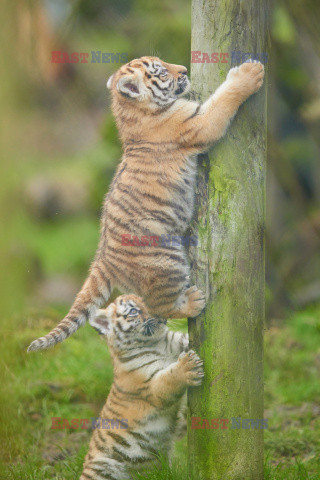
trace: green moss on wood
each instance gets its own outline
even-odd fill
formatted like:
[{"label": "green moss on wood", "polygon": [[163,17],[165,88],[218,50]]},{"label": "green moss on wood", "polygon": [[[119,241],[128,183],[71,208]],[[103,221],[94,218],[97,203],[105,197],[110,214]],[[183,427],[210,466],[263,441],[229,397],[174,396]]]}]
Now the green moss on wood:
[{"label": "green moss on wood", "polygon": [[[199,235],[199,246],[189,251],[194,266],[193,281],[207,293],[208,303],[205,313],[197,319],[189,321],[189,330],[192,346],[201,354],[205,364],[205,379],[203,387],[189,391],[189,414],[196,417],[227,419],[234,417],[258,419],[263,417],[263,364],[262,339],[264,312],[264,250],[262,233],[264,221],[265,141],[265,95],[261,92],[241,107],[227,135],[201,163],[197,191],[198,211],[193,231]],[[247,52],[264,52],[266,48],[266,18],[265,5],[262,0],[242,2],[215,0],[202,1],[194,0],[192,6],[192,49],[207,52],[241,50]],[[201,429],[191,430],[189,421],[188,444],[190,469],[199,480],[224,479],[259,480],[263,478],[263,430]],[[205,99],[225,78],[230,65],[222,64],[192,64],[192,82],[199,96]]]}]

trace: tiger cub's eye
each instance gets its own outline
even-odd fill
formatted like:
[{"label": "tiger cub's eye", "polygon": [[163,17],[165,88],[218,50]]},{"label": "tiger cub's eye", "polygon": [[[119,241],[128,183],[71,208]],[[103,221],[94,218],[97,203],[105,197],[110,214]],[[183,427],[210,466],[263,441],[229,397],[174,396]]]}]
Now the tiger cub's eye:
[{"label": "tiger cub's eye", "polygon": [[134,316],[138,314],[138,309],[134,308],[130,308],[132,309],[130,310],[128,316]]}]

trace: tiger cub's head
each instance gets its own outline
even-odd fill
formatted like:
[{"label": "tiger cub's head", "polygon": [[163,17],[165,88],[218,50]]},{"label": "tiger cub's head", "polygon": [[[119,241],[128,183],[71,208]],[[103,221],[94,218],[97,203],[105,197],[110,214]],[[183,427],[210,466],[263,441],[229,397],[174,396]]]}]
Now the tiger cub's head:
[{"label": "tiger cub's head", "polygon": [[186,67],[179,65],[169,64],[156,57],[143,57],[134,60],[122,66],[117,72],[110,77],[107,83],[107,87],[111,90],[113,95],[131,102],[141,102],[145,105],[151,106],[155,109],[167,106],[174,102],[178,98],[188,92],[190,85],[187,75],[187,71]]},{"label": "tiger cub's head", "polygon": [[134,295],[123,295],[119,297],[105,309],[99,310],[95,318],[89,321],[92,326],[102,335],[106,337],[107,343],[114,348],[122,350],[128,347],[134,347],[145,346],[161,338],[166,333],[166,320],[150,316],[141,298]]}]

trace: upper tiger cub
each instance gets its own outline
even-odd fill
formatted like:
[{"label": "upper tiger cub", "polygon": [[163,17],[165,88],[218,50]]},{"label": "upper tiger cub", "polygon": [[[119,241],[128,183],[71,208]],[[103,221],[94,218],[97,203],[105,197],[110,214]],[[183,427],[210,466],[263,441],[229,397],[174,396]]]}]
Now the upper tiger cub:
[{"label": "upper tiger cub", "polygon": [[[114,379],[109,395],[100,415],[100,423],[93,433],[80,480],[116,479],[120,480],[130,478],[129,470],[149,468],[157,459],[158,454],[169,456],[177,426],[179,414],[183,408],[184,396],[187,386],[197,386],[201,384],[203,376],[202,360],[192,351],[188,351],[188,334],[169,331],[165,324],[165,320],[150,317],[142,299],[133,295],[120,296],[105,310],[101,310],[96,318],[90,321],[91,325],[105,336],[113,362],[114,372]],[[114,429],[111,425],[121,427]]]},{"label": "upper tiger cub", "polygon": [[30,344],[29,350],[43,349],[62,341],[95,315],[97,309],[107,301],[114,286],[142,296],[151,314],[167,318],[196,317],[205,306],[204,296],[196,287],[189,284],[189,266],[183,246],[177,244],[145,246],[123,244],[122,235],[129,234],[137,236],[140,240],[142,236],[184,235],[193,213],[196,172],[196,154],[204,151],[215,141],[222,137],[228,125],[241,103],[262,86],[264,72],[263,64],[258,63],[246,63],[230,70],[226,80],[203,105],[180,98],[189,90],[188,70],[183,66],[168,64],[155,57],[142,57],[123,66],[108,80],[107,85],[112,94],[112,107],[123,146],[124,154],[104,203],[101,224],[101,237],[96,256],[91,266],[90,273],[67,316],[47,335]]}]

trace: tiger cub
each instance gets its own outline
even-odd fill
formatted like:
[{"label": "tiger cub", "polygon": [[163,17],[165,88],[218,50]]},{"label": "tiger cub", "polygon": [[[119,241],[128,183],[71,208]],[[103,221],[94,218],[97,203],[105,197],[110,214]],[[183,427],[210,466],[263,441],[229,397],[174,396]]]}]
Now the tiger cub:
[{"label": "tiger cub", "polygon": [[[189,286],[189,276],[190,270],[184,246],[178,242],[171,242],[172,236],[183,236],[190,222],[193,212],[197,162],[196,156],[222,137],[230,121],[241,104],[252,94],[258,91],[263,81],[264,69],[261,63],[246,63],[230,70],[226,80],[208,100],[202,104],[180,98],[190,90],[186,67],[169,64],[155,57],[142,57],[122,66],[106,83],[112,94],[112,107],[123,146],[123,157],[104,202],[101,223],[101,238],[89,275],[68,314],[49,334],[32,342],[28,350],[40,350],[56,344],[69,336],[88,320],[93,319],[97,311],[109,298],[112,290],[116,287],[125,292],[130,291],[142,297],[151,315],[166,318],[196,317],[205,306],[204,294],[195,286]],[[151,246],[145,243],[152,237]],[[160,238],[170,239],[160,243]],[[138,241],[130,241],[131,235]]]},{"label": "tiger cub", "polygon": [[[105,337],[112,357],[114,369],[114,379],[109,395],[100,415],[100,426],[93,431],[88,453],[85,458],[81,480],[115,479],[120,480],[130,478],[130,471],[136,469],[142,470],[155,464],[158,453],[168,457],[178,425],[178,418],[183,408],[184,395],[188,386],[200,386],[203,376],[203,363],[195,353],[188,349],[188,334],[170,331],[166,325],[166,320],[150,316],[142,299],[134,295],[124,295],[119,297],[105,310],[100,310],[96,318],[90,320],[90,324]],[[113,429],[114,424],[119,428]]]}]

